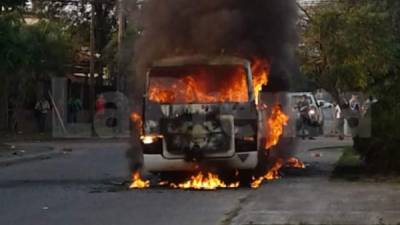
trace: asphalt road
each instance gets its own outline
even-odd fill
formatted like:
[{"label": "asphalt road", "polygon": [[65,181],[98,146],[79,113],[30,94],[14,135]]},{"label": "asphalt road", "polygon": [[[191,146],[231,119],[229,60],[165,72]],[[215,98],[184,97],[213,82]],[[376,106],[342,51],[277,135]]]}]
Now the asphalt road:
[{"label": "asphalt road", "polygon": [[[178,225],[279,224],[307,222],[314,224],[324,223],[347,224],[374,224],[387,221],[391,223],[400,222],[400,186],[391,184],[383,185],[334,182],[329,180],[329,175],[334,163],[341,154],[340,149],[320,150],[314,148],[349,144],[330,139],[321,139],[314,141],[306,141],[299,145],[298,156],[310,165],[303,171],[291,171],[282,179],[267,183],[257,190],[243,188],[235,190],[205,191],[190,191],[163,189],[129,190],[123,189],[121,184],[129,175],[127,161],[125,157],[126,144],[70,144],[71,151],[62,156],[0,168],[0,225],[92,225],[123,225],[127,224],[150,225],[164,225],[169,224]],[[351,198],[357,199],[354,204],[348,204]],[[359,196],[369,196],[364,202]],[[368,217],[363,216],[364,212]]]}]

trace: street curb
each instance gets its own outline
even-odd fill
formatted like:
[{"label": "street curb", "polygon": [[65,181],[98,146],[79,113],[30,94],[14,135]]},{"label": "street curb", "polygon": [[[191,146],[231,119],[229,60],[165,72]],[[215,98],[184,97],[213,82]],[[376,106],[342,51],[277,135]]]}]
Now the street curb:
[{"label": "street curb", "polygon": [[18,156],[5,159],[0,159],[0,167],[6,167],[23,163],[27,162],[31,162],[33,161],[50,159],[51,158],[64,155],[64,152],[57,150],[52,150],[54,151],[42,153],[29,155],[23,156]]},{"label": "street curb", "polygon": [[341,145],[337,146],[333,146],[325,147],[321,147],[311,148],[307,150],[311,152],[316,151],[327,150],[342,149],[350,147],[354,147],[351,145]]}]

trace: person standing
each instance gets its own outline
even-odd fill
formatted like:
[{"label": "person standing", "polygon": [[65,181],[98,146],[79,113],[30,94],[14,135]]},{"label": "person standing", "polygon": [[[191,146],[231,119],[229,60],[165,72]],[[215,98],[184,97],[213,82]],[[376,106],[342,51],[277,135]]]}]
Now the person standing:
[{"label": "person standing", "polygon": [[75,97],[71,99],[68,104],[68,122],[75,123],[77,123],[77,117],[78,113],[82,110],[82,103],[80,99]]},{"label": "person standing", "polygon": [[45,132],[47,116],[50,110],[50,105],[47,99],[43,96],[39,99],[35,105],[35,112],[38,125],[39,132],[42,134]]},{"label": "person standing", "polygon": [[358,134],[358,129],[361,117],[361,105],[358,96],[353,94],[350,100],[349,101],[349,106],[350,108],[348,117],[346,118],[353,137],[357,136]]},{"label": "person standing", "polygon": [[336,128],[336,130],[337,134],[338,132],[338,136],[339,140],[343,140],[344,138],[344,117],[343,117],[341,108],[339,104],[336,104],[335,109]]},{"label": "person standing", "polygon": [[351,110],[353,110],[355,112],[360,112],[361,110],[360,102],[358,96],[356,95],[352,95],[351,99],[350,99],[349,103]]},{"label": "person standing", "polygon": [[96,115],[101,116],[103,116],[105,112],[105,106],[106,102],[104,97],[101,93],[97,98],[95,106],[96,110]]},{"label": "person standing", "polygon": [[308,138],[311,140],[315,139],[314,138],[312,132],[309,115],[310,103],[308,100],[308,99],[307,95],[302,95],[296,107],[299,113],[299,117],[300,116],[298,120],[299,126],[298,124],[298,129],[301,133],[303,140],[305,137],[305,131],[309,132],[308,133]]}]

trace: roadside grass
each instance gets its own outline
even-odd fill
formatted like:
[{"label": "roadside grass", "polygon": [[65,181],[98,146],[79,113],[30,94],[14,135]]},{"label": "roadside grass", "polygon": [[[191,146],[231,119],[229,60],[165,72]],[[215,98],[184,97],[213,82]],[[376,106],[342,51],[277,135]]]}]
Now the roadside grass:
[{"label": "roadside grass", "polygon": [[384,182],[395,183],[400,184],[400,175],[396,173],[387,173],[380,171],[374,171],[369,168],[368,167],[361,158],[360,154],[355,150],[351,147],[345,147],[342,155],[335,165],[335,169],[333,171],[331,175],[331,179],[336,180],[356,181],[373,182]]},{"label": "roadside grass", "polygon": [[367,176],[366,168],[358,153],[352,148],[354,147],[345,147],[342,155],[338,161],[335,166],[335,168],[331,176],[331,178],[336,179],[342,179],[350,181],[355,181]]},{"label": "roadside grass", "polygon": [[[299,222],[301,223],[297,223],[283,224],[286,225],[340,225],[338,224],[315,224],[305,223]],[[249,223],[247,224],[243,224],[246,225],[278,225],[276,224],[263,224],[253,223]],[[388,224],[381,222],[375,225],[400,225],[400,222],[396,224]]]}]

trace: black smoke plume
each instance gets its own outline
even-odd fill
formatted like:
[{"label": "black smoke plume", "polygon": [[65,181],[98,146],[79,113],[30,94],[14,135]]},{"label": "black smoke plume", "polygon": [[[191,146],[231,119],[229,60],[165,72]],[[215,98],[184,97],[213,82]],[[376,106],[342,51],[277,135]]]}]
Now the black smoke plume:
[{"label": "black smoke plume", "polygon": [[136,80],[142,80],[148,67],[153,61],[163,58],[172,56],[194,54],[224,54],[240,56],[247,58],[258,57],[268,59],[272,64],[270,80],[283,87],[287,85],[289,69],[294,63],[292,62],[297,39],[296,23],[297,19],[297,8],[295,0],[146,0],[140,13],[139,21],[143,31],[136,45],[135,51],[136,61]]}]

